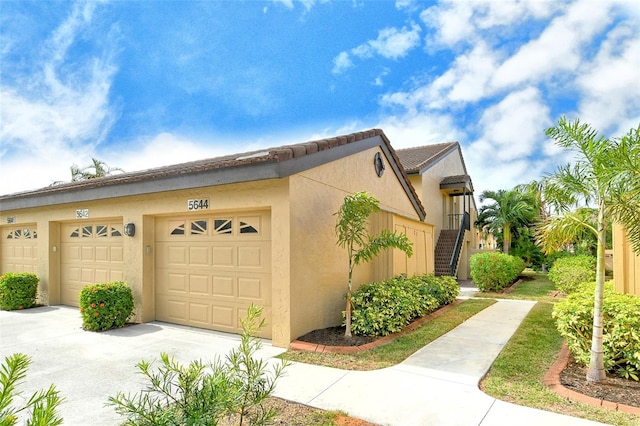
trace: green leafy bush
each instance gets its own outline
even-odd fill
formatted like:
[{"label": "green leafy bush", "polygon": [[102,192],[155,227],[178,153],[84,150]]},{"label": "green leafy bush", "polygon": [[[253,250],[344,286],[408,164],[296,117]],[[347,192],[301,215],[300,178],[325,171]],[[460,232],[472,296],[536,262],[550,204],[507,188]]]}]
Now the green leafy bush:
[{"label": "green leafy bush", "polygon": [[559,258],[555,261],[548,274],[548,278],[553,282],[558,290],[566,294],[570,294],[578,290],[581,284],[595,281],[596,258],[589,255],[579,255],[577,256],[568,256]]},{"label": "green leafy bush", "polygon": [[[614,372],[622,376],[636,380],[640,379],[640,315],[640,297],[615,292],[613,282],[607,282],[605,286],[603,301],[603,344],[605,369],[610,372]],[[553,314],[559,332],[566,340],[568,346],[577,361],[585,366],[589,364],[592,335],[594,295],[595,283],[589,283],[556,304]]]},{"label": "green leafy bush", "polygon": [[263,404],[273,392],[277,380],[282,374],[288,363],[283,361],[269,369],[265,361],[254,357],[261,346],[261,341],[255,337],[256,331],[264,325],[264,321],[258,322],[262,309],[251,305],[248,310],[247,319],[242,322],[243,331],[240,346],[229,353],[224,362],[218,359],[207,365],[199,361],[191,361],[186,367],[164,353],[160,355],[161,365],[154,372],[151,363],[142,360],[137,366],[149,383],[140,394],[133,396],[120,392],[114,397],[109,397],[109,403],[115,407],[118,413],[127,417],[126,425],[139,426],[200,425],[215,425],[225,421],[223,424],[239,424],[261,425],[270,424],[276,413],[273,409],[268,408]]},{"label": "green leafy bush", "polygon": [[134,303],[131,290],[124,282],[115,282],[111,283],[106,283],[96,284],[84,287],[80,292],[79,301],[80,310],[83,322],[83,328],[94,331],[106,330],[124,326],[133,313]]},{"label": "green leafy bush", "polygon": [[457,282],[454,277],[437,277],[425,274],[408,278],[403,275],[380,282],[368,283],[361,286],[352,296],[353,311],[352,320],[352,333],[359,335],[374,335],[383,336],[399,331],[414,319],[421,317],[441,307],[454,301],[458,294],[459,290]]},{"label": "green leafy bush", "polygon": [[[35,393],[28,399],[23,397],[17,387],[25,380],[28,367],[31,362],[30,358],[24,354],[17,353],[6,357],[0,368],[0,426],[12,426],[18,424],[18,414],[27,410],[32,411],[26,420],[19,424],[55,426],[62,424],[62,419],[56,411],[63,400],[53,384],[46,390],[41,390]],[[18,407],[13,406],[14,398],[22,403],[26,402],[24,406]]]},{"label": "green leafy bush", "polygon": [[521,258],[509,255],[499,252],[489,252],[487,253],[479,253],[471,256],[470,261],[471,276],[473,281],[481,291],[485,292],[492,291],[496,292],[500,291],[516,280],[525,267],[525,263]]},{"label": "green leafy bush", "polygon": [[7,273],[0,277],[0,309],[5,310],[13,310],[26,309],[35,306],[39,279],[34,273]]}]

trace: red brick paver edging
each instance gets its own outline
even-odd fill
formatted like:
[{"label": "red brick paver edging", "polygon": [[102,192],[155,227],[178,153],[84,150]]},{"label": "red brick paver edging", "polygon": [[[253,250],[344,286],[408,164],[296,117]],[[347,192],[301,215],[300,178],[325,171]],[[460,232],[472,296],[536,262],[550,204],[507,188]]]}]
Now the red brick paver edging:
[{"label": "red brick paver edging", "polygon": [[560,373],[568,366],[570,352],[565,342],[556,360],[545,375],[543,380],[545,385],[551,390],[561,397],[574,400],[594,406],[600,407],[604,407],[618,411],[633,414],[640,415],[640,408],[617,403],[604,400],[588,396],[567,388],[560,383]]},{"label": "red brick paver edging", "polygon": [[372,342],[363,345],[355,346],[329,346],[295,340],[290,343],[289,349],[291,350],[324,353],[351,354],[369,350],[388,343],[400,336],[414,330],[429,321],[440,316],[455,306],[461,303],[461,300],[455,300],[455,301],[427,315],[416,320],[409,324],[399,332],[385,336]]}]

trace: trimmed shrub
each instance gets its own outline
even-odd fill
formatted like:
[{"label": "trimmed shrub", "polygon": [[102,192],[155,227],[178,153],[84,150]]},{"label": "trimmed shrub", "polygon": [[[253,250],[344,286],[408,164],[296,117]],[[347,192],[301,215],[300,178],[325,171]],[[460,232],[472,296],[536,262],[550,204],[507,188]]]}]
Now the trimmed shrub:
[{"label": "trimmed shrub", "polygon": [[[613,282],[607,282],[605,286],[603,301],[603,344],[605,369],[620,376],[636,380],[640,379],[640,315],[640,297],[615,292]],[[557,328],[566,341],[569,348],[577,361],[585,366],[589,364],[592,333],[595,283],[589,283],[556,304],[553,313]]]},{"label": "trimmed shrub", "polygon": [[5,310],[13,310],[26,309],[35,306],[39,279],[34,273],[7,273],[0,277],[0,309]]},{"label": "trimmed shrub", "polygon": [[589,255],[579,255],[577,256],[570,256],[558,258],[549,271],[548,277],[555,285],[557,289],[565,294],[570,294],[578,290],[581,284],[595,281],[596,258]]},{"label": "trimmed shrub", "polygon": [[363,284],[352,296],[353,311],[352,316],[352,332],[357,335],[371,335],[384,336],[399,331],[412,321],[454,301],[459,292],[457,281],[452,277],[437,277],[426,274],[408,278],[403,275],[379,282]]},{"label": "trimmed shrub", "polygon": [[83,321],[83,329],[94,331],[99,331],[122,327],[124,326],[133,313],[134,303],[131,290],[124,282],[114,282],[112,283],[106,283],[96,284],[84,287],[80,292],[79,301],[80,310]]},{"label": "trimmed shrub", "polygon": [[470,261],[471,276],[473,281],[481,291],[486,292],[491,291],[496,292],[500,291],[516,280],[525,267],[524,261],[518,257],[512,256],[499,252],[489,252],[487,253],[479,253],[471,256]]}]

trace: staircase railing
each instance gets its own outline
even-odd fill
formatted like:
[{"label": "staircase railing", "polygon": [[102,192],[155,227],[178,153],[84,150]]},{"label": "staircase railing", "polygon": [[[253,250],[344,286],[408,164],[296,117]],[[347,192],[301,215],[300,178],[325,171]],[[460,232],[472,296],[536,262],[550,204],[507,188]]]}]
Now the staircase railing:
[{"label": "staircase railing", "polygon": [[458,264],[458,262],[464,238],[465,231],[470,229],[470,216],[468,212],[464,212],[458,231],[453,253],[449,264],[450,272],[451,276],[455,276]]}]

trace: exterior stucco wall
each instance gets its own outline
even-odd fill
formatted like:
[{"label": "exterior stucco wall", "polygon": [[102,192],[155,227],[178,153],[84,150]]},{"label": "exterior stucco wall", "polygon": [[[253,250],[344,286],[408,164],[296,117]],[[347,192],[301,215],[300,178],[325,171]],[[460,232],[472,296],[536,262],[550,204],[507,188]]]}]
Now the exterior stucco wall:
[{"label": "exterior stucco wall", "polygon": [[154,217],[161,215],[187,214],[187,199],[210,198],[210,211],[236,212],[240,210],[270,209],[272,218],[272,338],[275,345],[286,346],[290,340],[290,319],[289,286],[290,281],[288,179],[280,179],[158,193],[138,196],[116,197],[107,200],[93,201],[0,212],[0,223],[7,223],[7,217],[15,217],[15,224],[38,223],[38,261],[36,273],[41,279],[41,294],[44,302],[51,305],[60,304],[60,222],[76,222],[76,209],[89,209],[89,221],[112,218],[136,224],[136,233],[134,237],[123,237],[124,267],[124,280],[132,289],[136,303],[136,321],[149,321],[154,319]]},{"label": "exterior stucco wall", "polygon": [[[427,214],[424,221],[434,225],[433,234],[436,242],[442,229],[448,229],[449,214],[460,214],[464,212],[464,203],[463,196],[451,197],[440,190],[440,183],[444,177],[466,174],[464,164],[459,152],[456,150],[447,155],[420,175],[420,182],[414,185],[418,190]],[[463,279],[469,279],[469,266],[470,250],[478,247],[477,236],[473,225],[477,217],[477,211],[474,203],[467,200],[467,208],[470,213],[470,221],[471,231],[465,232],[465,238],[460,255],[460,261],[458,269],[458,278]],[[411,179],[417,179],[413,175]]]},{"label": "exterior stucco wall", "polygon": [[[346,250],[337,246],[335,230],[336,218],[334,214],[343,202],[345,196],[360,191],[365,191],[378,198],[382,210],[418,221],[418,215],[389,165],[382,177],[378,177],[373,166],[373,159],[376,152],[381,152],[377,147],[326,165],[307,170],[290,178],[291,234],[291,309],[292,339],[318,328],[339,325],[341,321],[341,312],[344,308],[344,295],[347,289],[348,261]],[[380,256],[371,263],[358,265],[354,272],[354,290],[362,283],[379,279],[378,274],[385,270],[380,264],[388,264],[391,254],[387,253]]]},{"label": "exterior stucco wall", "polygon": [[427,213],[425,221],[434,225],[434,235],[437,237],[442,229],[446,228],[447,214],[458,213],[462,211],[461,201],[458,205],[456,211],[452,211],[453,206],[451,198],[444,194],[440,190],[440,183],[444,177],[449,176],[465,174],[463,163],[458,151],[456,150],[440,160],[421,175],[422,179],[421,186],[421,199]]},{"label": "exterior stucco wall", "polygon": [[615,287],[618,292],[635,295],[640,297],[640,257],[634,253],[629,243],[623,227],[618,224],[614,224],[613,229],[613,249],[614,277]]}]

